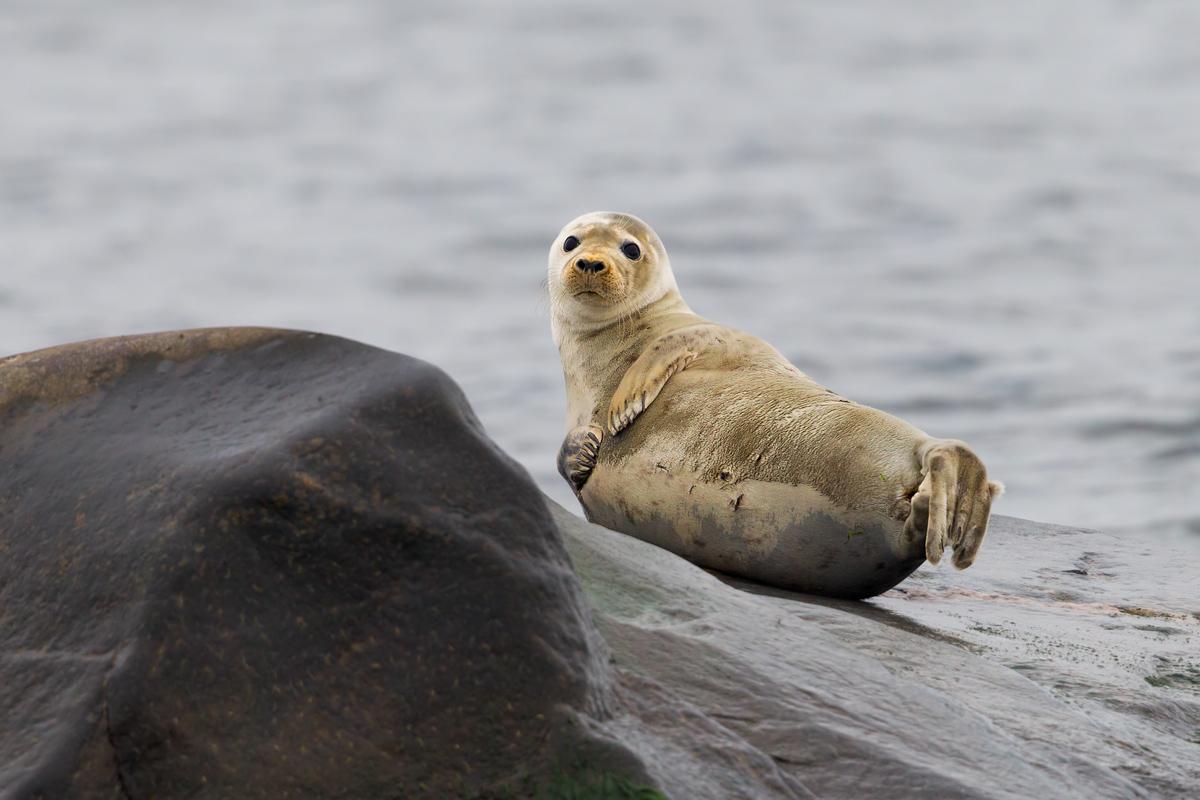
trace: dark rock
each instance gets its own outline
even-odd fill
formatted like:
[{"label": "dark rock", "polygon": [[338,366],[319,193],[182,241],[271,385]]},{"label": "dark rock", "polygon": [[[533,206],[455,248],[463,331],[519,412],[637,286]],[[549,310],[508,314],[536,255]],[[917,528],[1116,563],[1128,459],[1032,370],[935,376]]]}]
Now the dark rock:
[{"label": "dark rock", "polygon": [[523,796],[548,780],[571,781],[574,774],[614,774],[637,784],[653,781],[631,750],[616,743],[602,726],[621,714],[606,659],[552,520],[530,479],[486,437],[453,381],[426,363],[340,339],[278,330],[234,329],[141,336],[81,344],[0,360],[0,796],[7,798],[371,798]]}]

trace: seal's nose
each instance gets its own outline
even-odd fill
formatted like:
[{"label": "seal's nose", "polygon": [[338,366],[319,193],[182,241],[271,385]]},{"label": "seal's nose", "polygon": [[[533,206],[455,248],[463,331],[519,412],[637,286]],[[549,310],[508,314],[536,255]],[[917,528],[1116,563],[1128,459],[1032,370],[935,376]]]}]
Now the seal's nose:
[{"label": "seal's nose", "polygon": [[581,258],[575,262],[576,268],[586,273],[597,273],[601,272],[606,268],[606,264],[599,260],[592,260]]}]

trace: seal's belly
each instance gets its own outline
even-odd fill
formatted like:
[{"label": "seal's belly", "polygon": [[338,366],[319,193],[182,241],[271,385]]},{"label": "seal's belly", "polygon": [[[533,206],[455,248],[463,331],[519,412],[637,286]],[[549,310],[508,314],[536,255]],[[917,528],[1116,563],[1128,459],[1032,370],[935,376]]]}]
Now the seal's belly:
[{"label": "seal's belly", "polygon": [[924,542],[905,540],[902,523],[879,514],[840,508],[812,487],[748,479],[734,482],[707,482],[695,473],[672,471],[651,459],[625,459],[619,468],[601,458],[581,496],[589,520],[666,548],[702,566],[735,574],[783,588],[838,597],[862,598],[884,592],[911,574],[924,560]]}]

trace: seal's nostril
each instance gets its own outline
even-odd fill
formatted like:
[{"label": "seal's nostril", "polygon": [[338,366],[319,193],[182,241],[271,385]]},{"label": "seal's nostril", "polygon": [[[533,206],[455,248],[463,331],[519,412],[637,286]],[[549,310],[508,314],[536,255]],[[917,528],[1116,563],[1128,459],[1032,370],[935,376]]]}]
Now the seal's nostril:
[{"label": "seal's nostril", "polygon": [[603,271],[606,265],[601,261],[581,258],[576,261],[576,267],[582,271],[595,273]]}]

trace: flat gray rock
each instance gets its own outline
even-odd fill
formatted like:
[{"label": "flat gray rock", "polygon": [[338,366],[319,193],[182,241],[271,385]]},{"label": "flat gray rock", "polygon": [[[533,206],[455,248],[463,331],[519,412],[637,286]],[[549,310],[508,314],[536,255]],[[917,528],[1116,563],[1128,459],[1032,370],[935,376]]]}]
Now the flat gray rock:
[{"label": "flat gray rock", "polygon": [[[555,505],[555,515],[622,679],[651,682],[736,735],[806,790],[822,798],[1077,798],[1193,797],[1200,780],[1200,669],[1194,596],[1183,596],[1194,562],[1165,550],[1151,554],[1114,536],[998,517],[978,564],[965,572],[925,567],[895,590],[868,602],[836,601],[781,591],[711,574],[656,546],[595,526]],[[679,797],[716,798],[736,796],[698,787]]]}]

